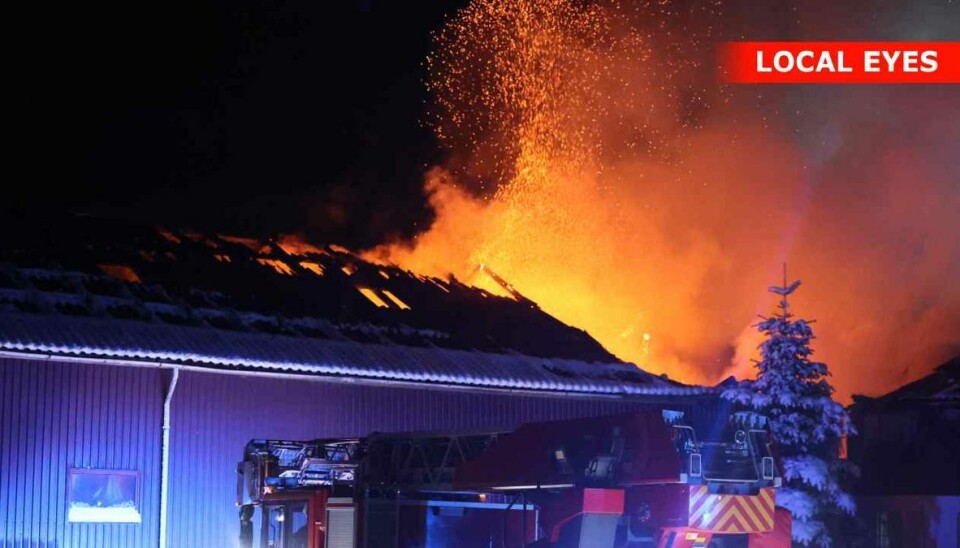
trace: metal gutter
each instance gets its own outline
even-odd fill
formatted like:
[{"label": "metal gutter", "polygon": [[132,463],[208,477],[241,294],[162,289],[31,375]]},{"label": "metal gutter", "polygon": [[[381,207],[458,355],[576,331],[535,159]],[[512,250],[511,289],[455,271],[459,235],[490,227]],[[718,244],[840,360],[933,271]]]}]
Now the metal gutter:
[{"label": "metal gutter", "polygon": [[192,372],[279,379],[295,379],[303,381],[352,384],[356,385],[387,386],[450,391],[454,390],[500,394],[511,394],[546,397],[565,397],[587,399],[618,400],[645,400],[655,404],[659,401],[672,402],[678,397],[711,397],[715,391],[712,387],[697,387],[689,393],[664,394],[581,392],[508,388],[434,382],[421,382],[349,376],[340,376],[303,372],[254,371],[246,369],[227,369],[166,362],[103,357],[87,357],[63,354],[35,353],[20,351],[0,350],[0,357],[54,361],[74,363],[96,364],[180,370]]}]

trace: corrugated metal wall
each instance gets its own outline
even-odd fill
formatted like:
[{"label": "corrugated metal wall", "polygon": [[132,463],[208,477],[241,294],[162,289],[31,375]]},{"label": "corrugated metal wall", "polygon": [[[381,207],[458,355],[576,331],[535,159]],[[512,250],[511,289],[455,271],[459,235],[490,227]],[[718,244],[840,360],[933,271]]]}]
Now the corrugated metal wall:
[{"label": "corrugated metal wall", "polygon": [[[0,359],[0,547],[154,547],[157,543],[162,396],[169,371],[113,366],[69,364]],[[168,547],[177,548],[234,546],[238,531],[235,466],[247,441],[253,438],[301,439],[361,435],[374,431],[448,430],[509,427],[523,422],[616,413],[635,408],[642,404],[608,400],[432,390],[183,372],[173,401],[172,413]],[[72,466],[139,470],[142,474],[142,525],[75,524],[66,522],[66,472]]]},{"label": "corrugated metal wall", "polygon": [[[163,389],[160,371],[5,359],[0,359],[0,548],[138,547],[156,545],[157,533],[159,440]],[[67,522],[67,474],[70,467],[82,467],[139,470],[142,475],[141,500],[142,524],[95,524]]]}]

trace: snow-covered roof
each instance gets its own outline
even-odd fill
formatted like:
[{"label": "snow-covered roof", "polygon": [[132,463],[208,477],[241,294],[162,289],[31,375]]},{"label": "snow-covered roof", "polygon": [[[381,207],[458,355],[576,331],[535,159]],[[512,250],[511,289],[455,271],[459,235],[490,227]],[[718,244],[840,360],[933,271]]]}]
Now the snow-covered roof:
[{"label": "snow-covered roof", "polygon": [[441,348],[422,348],[393,344],[379,344],[233,331],[126,320],[59,315],[44,315],[15,312],[0,314],[0,350],[44,355],[93,357],[175,364],[310,374],[343,378],[557,392],[616,395],[692,395],[709,393],[709,388],[684,386],[644,372],[631,364],[617,363],[590,363],[581,361]]}]

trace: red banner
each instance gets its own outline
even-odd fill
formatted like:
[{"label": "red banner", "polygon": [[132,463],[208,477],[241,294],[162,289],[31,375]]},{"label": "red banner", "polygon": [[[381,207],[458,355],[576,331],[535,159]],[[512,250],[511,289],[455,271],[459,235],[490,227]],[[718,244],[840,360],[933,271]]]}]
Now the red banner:
[{"label": "red banner", "polygon": [[719,56],[722,80],[731,83],[772,83],[817,84],[837,83],[856,84],[899,83],[960,83],[960,42],[728,42],[721,45]]}]

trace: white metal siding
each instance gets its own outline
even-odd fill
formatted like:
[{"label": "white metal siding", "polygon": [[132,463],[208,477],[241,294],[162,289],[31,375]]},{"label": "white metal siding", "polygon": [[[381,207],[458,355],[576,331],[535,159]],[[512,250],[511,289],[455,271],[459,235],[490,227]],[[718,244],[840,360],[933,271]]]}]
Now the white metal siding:
[{"label": "white metal siding", "polygon": [[327,525],[326,548],[355,548],[355,509],[351,507],[349,508],[332,508],[327,510]]}]

